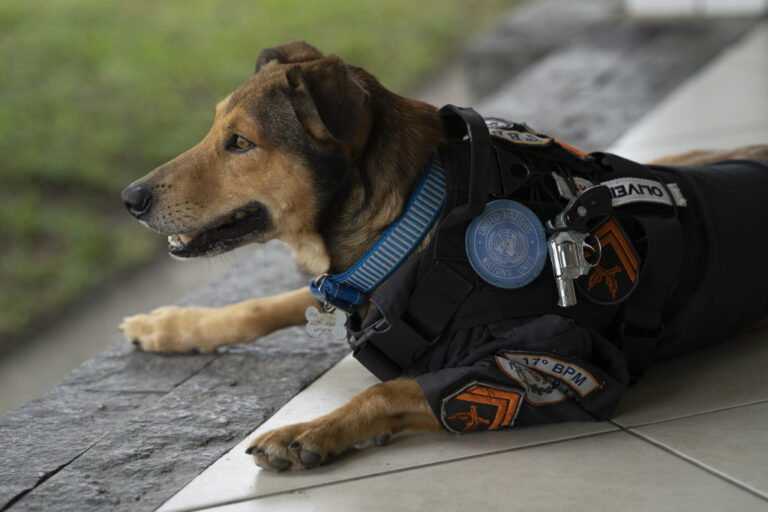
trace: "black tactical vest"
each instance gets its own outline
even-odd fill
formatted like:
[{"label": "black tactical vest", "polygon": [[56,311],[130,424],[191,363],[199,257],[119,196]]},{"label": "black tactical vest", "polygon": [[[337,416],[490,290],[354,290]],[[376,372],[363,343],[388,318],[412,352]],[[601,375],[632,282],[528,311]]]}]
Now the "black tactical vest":
[{"label": "black tactical vest", "polygon": [[[583,153],[523,125],[491,119],[485,120],[472,110],[448,106],[440,110],[449,140],[439,151],[447,173],[446,203],[427,248],[411,257],[371,297],[372,306],[364,319],[352,318],[349,328],[355,357],[382,381],[405,374],[417,375],[425,370],[418,362],[442,340],[449,339],[454,331],[509,319],[539,316],[549,313],[572,319],[580,326],[595,330],[617,345],[627,355],[630,374],[636,381],[654,357],[654,350],[661,338],[678,335],[669,316],[684,309],[683,300],[707,265],[687,254],[684,245],[695,254],[705,243],[699,233],[684,233],[681,225],[693,226],[691,210],[700,207],[697,191],[687,182],[677,183],[676,174],[662,167],[641,165],[608,153]],[[516,200],[531,209],[543,223],[554,218],[585,183],[620,182],[619,178],[639,178],[652,184],[641,188],[613,185],[614,209],[609,218],[621,226],[627,253],[636,257],[635,279],[619,300],[597,300],[584,291],[589,287],[608,286],[601,276],[591,274],[578,279],[579,298],[576,306],[565,308],[557,306],[555,282],[549,261],[537,278],[524,287],[510,290],[496,287],[479,278],[468,261],[464,237],[470,222],[482,212],[489,201],[500,198]],[[652,195],[672,194],[668,187],[674,186],[678,195],[690,200],[686,206],[652,201]],[[756,308],[750,319],[768,308],[768,301]],[[682,258],[688,258],[686,275],[680,275]],[[607,221],[595,218],[594,226]],[[608,287],[603,293],[616,292]],[[616,200],[625,197],[634,201]]]}]

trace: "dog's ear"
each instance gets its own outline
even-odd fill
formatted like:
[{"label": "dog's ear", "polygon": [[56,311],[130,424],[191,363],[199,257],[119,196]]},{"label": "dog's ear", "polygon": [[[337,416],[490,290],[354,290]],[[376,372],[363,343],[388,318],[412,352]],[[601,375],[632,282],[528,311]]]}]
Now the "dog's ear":
[{"label": "dog's ear", "polygon": [[292,41],[272,48],[268,48],[261,51],[257,59],[255,66],[255,73],[258,73],[261,68],[270,63],[275,62],[279,64],[296,63],[304,62],[318,59],[323,57],[323,54],[313,46],[303,41]]},{"label": "dog's ear", "polygon": [[329,57],[315,64],[307,66],[294,66],[287,72],[286,77],[291,90],[291,97],[294,109],[298,118],[310,135],[319,142],[333,141],[339,143],[350,142],[355,135],[369,103],[370,96],[345,63],[336,57]]}]

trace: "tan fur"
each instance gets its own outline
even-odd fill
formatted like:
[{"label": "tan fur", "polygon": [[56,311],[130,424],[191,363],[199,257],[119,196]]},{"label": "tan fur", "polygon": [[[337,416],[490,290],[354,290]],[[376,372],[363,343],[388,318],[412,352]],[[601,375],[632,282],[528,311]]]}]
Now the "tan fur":
[{"label": "tan fur", "polygon": [[[159,200],[157,215],[143,222],[163,233],[194,233],[256,199],[268,207],[274,226],[257,241],[278,237],[294,249],[298,263],[313,273],[343,270],[353,263],[399,215],[429,156],[444,139],[435,107],[391,94],[361,68],[348,67],[336,57],[326,57],[305,42],[295,42],[263,51],[257,63],[257,73],[216,107],[215,119],[209,134],[196,146],[138,181],[154,186]],[[250,448],[258,465],[271,470],[303,469],[319,465],[355,446],[372,441],[383,442],[391,436],[408,431],[435,431],[441,428],[415,381],[406,379],[376,384],[331,413],[309,422],[279,428],[257,437]],[[121,328],[128,340],[136,340],[143,350],[159,352],[210,351],[222,345],[248,342],[281,327],[304,324],[304,310],[316,302],[307,287],[277,296],[249,300],[221,308],[184,308],[171,306],[124,319]],[[316,230],[318,212],[309,175],[301,160],[271,145],[267,126],[261,126],[248,111],[255,102],[263,104],[279,122],[280,106],[266,101],[264,95],[278,87],[292,91],[291,107],[314,143],[335,150],[368,171],[370,182],[367,196],[362,183],[353,183],[338,216],[337,234],[330,246]],[[731,152],[693,152],[656,161],[663,164],[696,165],[731,158],[749,158],[768,161],[768,146],[755,146]],[[316,105],[318,90],[323,94],[349,95],[352,102],[344,112],[357,113],[348,120],[323,119]],[[233,158],[222,149],[222,141],[231,133],[238,133],[259,145],[259,150]]]},{"label": "tan fur", "polygon": [[661,165],[692,165],[690,166],[703,165],[733,159],[743,159],[754,160],[768,163],[768,145],[754,145],[728,150],[698,150],[660,158],[650,163]]},{"label": "tan fur", "polygon": [[307,286],[293,291],[270,297],[253,299],[218,308],[165,306],[148,313],[125,318],[119,327],[128,340],[141,340],[142,349],[154,352],[184,352],[194,350],[202,352],[210,352],[220,346],[228,344],[246,343],[275,330],[299,324],[305,321],[305,309],[316,303]]}]

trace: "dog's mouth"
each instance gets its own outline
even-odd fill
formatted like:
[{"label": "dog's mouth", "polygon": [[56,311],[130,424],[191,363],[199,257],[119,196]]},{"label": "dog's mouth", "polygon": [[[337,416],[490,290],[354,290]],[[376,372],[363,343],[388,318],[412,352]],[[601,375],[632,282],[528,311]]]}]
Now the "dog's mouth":
[{"label": "dog's mouth", "polygon": [[173,234],[168,236],[169,250],[170,254],[177,257],[184,258],[218,254],[233,249],[253,240],[262,234],[268,231],[270,224],[269,214],[265,206],[260,203],[253,203],[236,210],[224,217],[217,220],[201,231],[183,234]]}]

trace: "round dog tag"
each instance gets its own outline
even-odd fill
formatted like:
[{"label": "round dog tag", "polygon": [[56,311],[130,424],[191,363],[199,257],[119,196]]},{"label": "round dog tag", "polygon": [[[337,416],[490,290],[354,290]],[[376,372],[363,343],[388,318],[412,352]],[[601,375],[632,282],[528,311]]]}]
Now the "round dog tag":
[{"label": "round dog tag", "polygon": [[547,257],[547,247],[544,227],[535,213],[522,204],[512,200],[496,200],[488,203],[484,212],[473,220],[466,232],[465,239],[467,256],[471,265],[477,274],[487,282],[497,287],[511,289],[522,287],[534,280],[543,270]]}]

